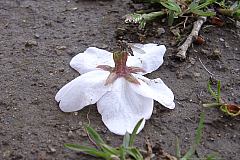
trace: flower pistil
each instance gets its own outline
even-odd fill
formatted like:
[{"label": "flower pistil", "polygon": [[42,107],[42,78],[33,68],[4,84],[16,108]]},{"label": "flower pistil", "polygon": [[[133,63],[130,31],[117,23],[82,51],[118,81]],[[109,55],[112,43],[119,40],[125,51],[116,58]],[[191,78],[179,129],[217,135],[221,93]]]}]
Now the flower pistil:
[{"label": "flower pistil", "polygon": [[113,58],[115,65],[115,67],[113,67],[106,65],[100,65],[96,67],[106,71],[109,71],[110,73],[106,81],[105,85],[111,84],[118,78],[123,77],[128,81],[135,84],[140,84],[138,80],[132,75],[132,73],[143,72],[145,72],[146,71],[139,67],[128,67],[126,64],[128,57],[128,53],[124,51],[120,52],[114,52],[113,54]]}]

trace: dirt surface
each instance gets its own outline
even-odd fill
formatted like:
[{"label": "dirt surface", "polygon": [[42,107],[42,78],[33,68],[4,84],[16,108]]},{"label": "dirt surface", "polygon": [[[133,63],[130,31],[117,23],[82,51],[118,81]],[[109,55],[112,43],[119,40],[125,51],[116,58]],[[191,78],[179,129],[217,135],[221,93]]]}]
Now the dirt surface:
[{"label": "dirt surface", "polygon": [[[111,134],[103,124],[94,104],[76,113],[62,113],[54,99],[57,91],[66,83],[78,76],[78,73],[69,67],[69,63],[72,57],[90,46],[95,46],[109,50],[116,46],[116,36],[121,38],[121,33],[116,34],[117,28],[122,27],[123,21],[121,17],[126,14],[132,12],[131,7],[128,0],[99,1],[88,0],[44,0],[40,1],[32,0],[0,0],[0,7],[0,89],[0,159],[74,159],[89,160],[93,158],[69,150],[63,147],[63,143],[78,143],[85,144],[89,143],[87,136],[83,129],[83,124],[89,123],[88,118],[93,126],[104,138],[110,144],[117,146],[121,144],[122,137]],[[202,142],[197,151],[198,158],[213,152],[226,160],[239,160],[240,128],[240,118],[232,118],[225,115],[216,108],[206,109],[201,106],[202,102],[210,102],[211,98],[207,91],[207,82],[211,75],[206,71],[201,63],[213,74],[212,81],[221,80],[222,84],[222,96],[229,102],[240,103],[240,30],[235,28],[233,24],[227,24],[221,27],[210,26],[206,23],[201,33],[206,38],[206,43],[200,46],[195,46],[189,50],[189,55],[186,61],[181,62],[172,57],[176,48],[173,44],[174,37],[165,26],[166,33],[159,35],[151,28],[162,27],[158,25],[149,27],[153,34],[145,36],[141,34],[132,33],[135,28],[131,28],[129,32],[124,29],[122,37],[134,41],[152,42],[166,45],[168,49],[163,66],[153,73],[146,76],[150,78],[161,77],[164,81],[173,91],[175,95],[176,109],[172,110],[166,109],[156,102],[152,118],[147,121],[145,127],[137,138],[136,145],[141,148],[145,147],[144,138],[149,137],[153,146],[159,144],[169,153],[175,156],[175,143],[176,137],[180,138],[183,154],[193,142],[194,133],[199,121],[199,116],[202,111],[206,112],[205,125]]]}]

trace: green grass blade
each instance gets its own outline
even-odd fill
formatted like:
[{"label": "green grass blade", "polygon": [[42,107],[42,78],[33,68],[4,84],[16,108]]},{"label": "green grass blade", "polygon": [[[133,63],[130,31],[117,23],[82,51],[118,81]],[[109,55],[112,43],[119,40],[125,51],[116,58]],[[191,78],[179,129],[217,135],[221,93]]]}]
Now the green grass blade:
[{"label": "green grass blade", "polygon": [[196,6],[197,7],[192,8],[195,10],[199,10],[207,7],[212,4],[216,2],[216,0],[207,0],[207,1],[201,4]]},{"label": "green grass blade", "polygon": [[119,155],[119,151],[118,150],[114,148],[109,146],[110,145],[102,144],[101,143],[101,148],[105,153],[109,153],[111,155],[117,155],[115,156]]},{"label": "green grass blade", "polygon": [[236,2],[232,4],[230,8],[231,9],[233,10],[240,9],[240,1],[234,1]]},{"label": "green grass blade", "polygon": [[209,16],[214,16],[217,14],[214,12],[208,11],[196,10],[192,10],[192,13],[194,13],[200,16],[211,17]]},{"label": "green grass blade", "polygon": [[101,144],[105,144],[105,143],[98,133],[92,128],[89,126],[87,126],[85,127],[90,137],[97,145],[98,146],[100,147]]},{"label": "green grass blade", "polygon": [[220,160],[221,158],[213,154],[209,154],[211,155],[207,155],[206,160]]},{"label": "green grass blade", "polygon": [[224,104],[218,103],[209,103],[207,104],[203,104],[203,107],[209,108],[212,107],[219,107],[223,105]]},{"label": "green grass blade", "polygon": [[196,8],[198,4],[197,5],[196,1],[194,1],[187,7],[191,10],[194,10],[195,6]]},{"label": "green grass blade", "polygon": [[182,160],[186,160],[190,159],[190,158],[195,152],[198,145],[200,144],[202,133],[204,126],[204,121],[205,117],[204,113],[201,113],[200,117],[200,121],[197,129],[195,134],[197,135],[195,135],[194,144],[192,146],[184,156],[184,157],[180,159]]},{"label": "green grass blade", "polygon": [[[236,20],[240,20],[240,8],[238,9],[237,9],[233,15],[233,16]],[[240,5],[239,4],[239,6],[240,6]]]},{"label": "green grass blade", "polygon": [[179,160],[189,160],[192,155],[194,154],[195,150],[196,149],[190,148],[184,156],[185,157],[183,157]]},{"label": "green grass blade", "polygon": [[219,80],[217,83],[217,103],[220,103],[221,99],[220,101],[221,97],[221,82]]},{"label": "green grass blade", "polygon": [[198,127],[196,131],[195,140],[195,144],[196,148],[198,144],[199,145],[201,140],[203,128],[204,128],[204,124],[205,114],[203,113],[201,113],[200,117],[200,121]]},{"label": "green grass blade", "polygon": [[162,16],[166,13],[162,11],[156,11],[158,12],[154,12],[148,13],[143,15],[143,19],[148,22],[149,21],[151,21],[158,17]]},{"label": "green grass blade", "polygon": [[176,137],[176,155],[177,159],[180,159],[181,157],[181,152],[179,139],[180,138]]},{"label": "green grass blade", "polygon": [[126,160],[125,155],[126,157],[126,152],[124,147],[122,145],[119,149],[120,157],[121,160]]},{"label": "green grass blade", "polygon": [[139,121],[138,122],[135,127],[131,135],[130,136],[129,145],[130,147],[133,146],[136,135],[136,134],[144,119],[143,118]]},{"label": "green grass blade", "polygon": [[130,138],[130,134],[127,132],[126,132],[123,139],[123,147],[125,148],[129,147]]},{"label": "green grass blade", "polygon": [[[217,101],[217,97],[216,93],[212,90],[211,83],[212,82],[208,81],[208,90],[210,93],[215,99]],[[218,103],[219,102],[217,102],[217,103]]]},{"label": "green grass blade", "polygon": [[182,11],[179,5],[175,2],[171,0],[169,0],[165,2],[160,2],[164,7],[172,11],[174,11],[178,14],[180,14]]},{"label": "green grass blade", "polygon": [[126,151],[128,154],[136,160],[143,160],[143,157],[137,148],[128,148]]},{"label": "green grass blade", "polygon": [[173,11],[169,11],[168,20],[168,26],[172,26],[174,21],[174,16],[175,12]]},{"label": "green grass blade", "polygon": [[83,152],[83,153],[91,155],[97,157],[99,157],[107,159],[110,155],[101,151],[98,150],[94,148],[83,146],[75,144],[64,144],[65,147],[72,150],[79,152]]}]

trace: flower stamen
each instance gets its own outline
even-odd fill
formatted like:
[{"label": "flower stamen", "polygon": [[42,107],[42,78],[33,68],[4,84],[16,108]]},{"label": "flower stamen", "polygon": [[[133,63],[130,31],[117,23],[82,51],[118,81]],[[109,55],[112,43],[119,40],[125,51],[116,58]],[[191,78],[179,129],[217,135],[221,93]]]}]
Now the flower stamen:
[{"label": "flower stamen", "polygon": [[96,67],[106,71],[109,71],[110,73],[106,81],[105,85],[111,84],[118,78],[123,77],[128,81],[135,84],[140,84],[140,83],[132,74],[132,73],[143,72],[143,73],[146,71],[139,67],[128,67],[126,64],[128,56],[128,53],[124,51],[122,52],[117,52],[113,53],[113,58],[115,65],[115,67],[113,67],[106,65],[99,65]]}]

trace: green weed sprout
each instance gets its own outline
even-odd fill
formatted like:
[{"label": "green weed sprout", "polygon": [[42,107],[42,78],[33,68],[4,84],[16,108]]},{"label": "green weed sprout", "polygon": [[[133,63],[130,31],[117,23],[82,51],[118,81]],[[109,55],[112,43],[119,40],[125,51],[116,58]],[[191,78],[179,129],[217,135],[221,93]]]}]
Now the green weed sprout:
[{"label": "green weed sprout", "polygon": [[127,131],[123,139],[123,144],[119,147],[115,148],[110,146],[106,144],[97,132],[92,128],[88,126],[85,127],[90,139],[94,142],[97,148],[89,147],[84,146],[76,144],[65,144],[64,146],[70,149],[75,151],[80,152],[104,159],[107,160],[124,160],[128,159],[137,160],[143,160],[143,156],[137,148],[133,146],[135,140],[136,134],[140,126],[143,121],[143,119],[141,119],[137,124],[134,129],[131,135]]},{"label": "green weed sprout", "polygon": [[217,11],[223,15],[227,16],[232,17],[237,20],[240,20],[240,1],[237,1],[231,5],[226,5],[226,4],[225,0],[221,0],[223,1],[216,3],[221,7],[218,9],[219,10]]},{"label": "green weed sprout", "polygon": [[126,23],[130,22],[137,23],[139,24],[139,28],[141,29],[145,28],[146,23],[154,20],[159,17],[163,16],[166,13],[162,11],[157,11],[159,12],[143,13],[137,13],[129,14],[124,17],[126,17],[125,21]]},{"label": "green weed sprout", "polygon": [[[89,155],[107,160],[144,160],[144,158],[141,153],[139,149],[133,146],[135,140],[136,134],[143,120],[142,118],[137,124],[134,129],[132,133],[133,134],[126,133],[123,139],[123,144],[119,147],[114,148],[106,144],[97,132],[92,128],[88,126],[85,127],[86,130],[89,136],[89,138],[96,146],[96,148],[83,146],[82,145],[74,144],[64,144],[65,147],[72,150],[79,152],[82,152]],[[167,157],[173,160],[191,160],[193,155],[195,154],[197,148],[200,143],[204,126],[204,121],[205,117],[204,113],[201,113],[200,118],[200,123],[199,121],[198,127],[195,133],[195,137],[193,145],[190,148],[184,155],[181,155],[181,153],[179,140],[177,137],[176,148],[176,157],[167,154],[168,156]],[[211,154],[202,159],[207,160],[217,160],[216,156],[212,154]]]},{"label": "green weed sprout", "polygon": [[216,0],[212,0],[192,1],[185,1],[165,0],[139,0],[139,2],[149,3],[153,3],[154,4],[159,5],[162,7],[161,11],[156,12],[144,13],[140,14],[140,13],[127,14],[125,22],[129,22],[138,23],[140,28],[144,28],[146,23],[164,15],[168,15],[168,24],[170,27],[173,23],[175,18],[184,17],[193,15],[202,16],[214,16],[216,13],[212,11],[208,11],[208,7],[212,4],[216,2]]},{"label": "green weed sprout", "polygon": [[[182,156],[181,153],[179,140],[177,137],[176,142],[176,155],[177,159],[182,160],[189,160],[193,159],[192,157],[195,153],[197,148],[200,143],[201,139],[204,126],[204,123],[205,115],[206,114],[202,113],[201,112],[200,119],[197,130],[196,129],[194,142],[193,144],[187,152]],[[207,160],[217,160],[216,156],[212,154],[208,155],[204,158],[202,159]]]},{"label": "green weed sprout", "polygon": [[208,90],[212,96],[215,100],[215,101],[216,102],[212,103],[203,104],[204,107],[220,107],[220,110],[228,115],[232,116],[236,116],[240,115],[240,107],[239,105],[231,104],[224,103],[222,99],[221,98],[221,83],[219,80],[217,83],[217,91],[214,92],[211,85],[210,80],[208,83]]},{"label": "green weed sprout", "polygon": [[177,145],[176,154],[178,159],[183,160],[188,160],[192,157],[195,152],[197,147],[200,143],[202,135],[202,133],[204,126],[204,117],[205,117],[203,113],[200,116],[200,121],[197,129],[195,134],[196,134],[195,136],[194,143],[191,147],[185,154],[181,159],[181,154],[179,141],[177,138]]}]

